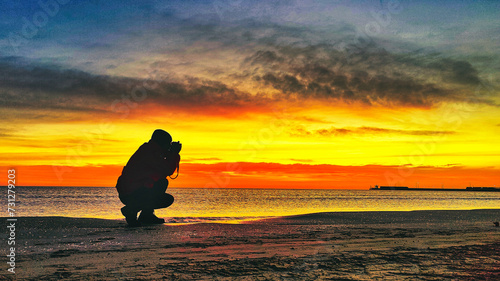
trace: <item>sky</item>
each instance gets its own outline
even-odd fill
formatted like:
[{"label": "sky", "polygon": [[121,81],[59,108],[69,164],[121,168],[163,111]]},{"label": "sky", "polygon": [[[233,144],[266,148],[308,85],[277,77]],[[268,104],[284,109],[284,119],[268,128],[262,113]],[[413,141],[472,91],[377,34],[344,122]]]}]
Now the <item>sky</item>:
[{"label": "sky", "polygon": [[139,146],[148,140],[155,129],[162,128],[183,144],[179,179],[171,180],[172,187],[243,188],[330,188],[365,189],[375,185],[463,188],[467,186],[498,186],[500,182],[500,24],[500,1],[445,1],[390,0],[268,1],[160,1],[42,0],[38,1],[3,1],[0,5],[0,127],[0,170],[16,169],[17,185],[52,186],[114,186],[123,166]]}]

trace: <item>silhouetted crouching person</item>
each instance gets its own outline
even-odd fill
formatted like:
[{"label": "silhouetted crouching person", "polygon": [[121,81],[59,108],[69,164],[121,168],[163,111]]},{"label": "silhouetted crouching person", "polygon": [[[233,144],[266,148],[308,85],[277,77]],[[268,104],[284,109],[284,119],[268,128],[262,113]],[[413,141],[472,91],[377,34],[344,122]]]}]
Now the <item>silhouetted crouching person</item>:
[{"label": "silhouetted crouching person", "polygon": [[[148,224],[164,223],[164,219],[158,218],[154,213],[155,209],[167,208],[175,201],[172,195],[165,193],[168,186],[168,181],[166,177],[172,175],[178,167],[180,161],[180,157],[179,153],[181,149],[180,143],[177,142],[172,144],[172,138],[166,131],[160,130],[155,130],[149,142],[143,144],[139,148],[132,156],[122,171],[121,175],[118,179],[116,187],[121,201],[125,206],[120,210],[126,219],[127,223],[131,226],[140,226],[141,223]],[[137,220],[137,213],[142,212]]]}]

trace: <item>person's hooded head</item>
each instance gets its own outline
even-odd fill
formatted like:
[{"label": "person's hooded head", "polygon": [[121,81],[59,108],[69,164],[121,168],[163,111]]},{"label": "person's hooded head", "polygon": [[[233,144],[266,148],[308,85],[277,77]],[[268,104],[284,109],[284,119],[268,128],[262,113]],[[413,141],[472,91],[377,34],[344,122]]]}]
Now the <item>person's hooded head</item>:
[{"label": "person's hooded head", "polygon": [[170,134],[164,130],[158,129],[153,132],[151,139],[153,141],[159,145],[166,151],[168,151],[170,148],[172,142],[172,138]]}]

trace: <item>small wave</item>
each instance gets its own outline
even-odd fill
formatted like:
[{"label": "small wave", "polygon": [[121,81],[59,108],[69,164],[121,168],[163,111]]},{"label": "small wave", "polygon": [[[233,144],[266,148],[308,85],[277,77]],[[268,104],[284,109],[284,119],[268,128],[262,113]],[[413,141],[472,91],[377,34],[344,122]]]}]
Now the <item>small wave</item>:
[{"label": "small wave", "polygon": [[185,224],[206,223],[242,223],[242,222],[258,220],[262,219],[271,218],[271,217],[266,216],[264,217],[173,217],[166,219],[166,224]]}]

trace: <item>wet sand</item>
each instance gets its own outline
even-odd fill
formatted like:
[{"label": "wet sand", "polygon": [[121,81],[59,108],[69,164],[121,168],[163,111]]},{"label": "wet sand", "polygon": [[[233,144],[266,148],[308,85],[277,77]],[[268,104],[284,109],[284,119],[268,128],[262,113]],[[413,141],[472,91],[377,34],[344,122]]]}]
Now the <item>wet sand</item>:
[{"label": "wet sand", "polygon": [[[4,264],[0,280],[156,280],[160,279],[173,280],[500,280],[500,228],[492,223],[500,220],[500,209],[495,210],[326,213],[267,219],[236,224],[216,223],[202,223],[187,225],[160,225],[129,228],[123,220],[112,220],[54,217],[18,217],[16,232],[16,274],[7,273],[8,265]],[[3,231],[2,240],[7,241],[7,231]],[[4,243],[5,254],[9,246]]]}]

